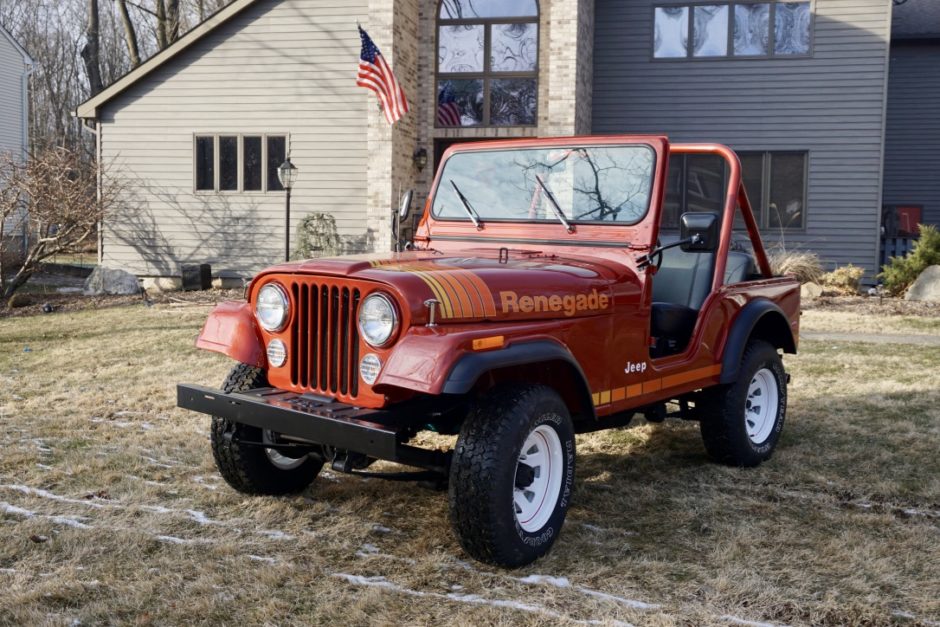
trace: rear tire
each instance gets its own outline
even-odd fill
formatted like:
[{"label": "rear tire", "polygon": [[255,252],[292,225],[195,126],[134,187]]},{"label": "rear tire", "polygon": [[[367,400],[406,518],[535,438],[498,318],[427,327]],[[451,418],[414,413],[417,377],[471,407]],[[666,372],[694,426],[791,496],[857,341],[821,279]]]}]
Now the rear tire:
[{"label": "rear tire", "polygon": [[[255,445],[248,445],[241,442],[271,442],[277,439],[276,434],[254,427],[232,422],[219,417],[212,417],[211,442],[213,454],[218,470],[225,481],[238,492],[255,495],[283,495],[301,492],[310,485],[322,468],[324,462],[311,454],[300,458],[291,458],[274,450]],[[259,368],[240,363],[232,369],[222,386],[224,392],[237,392],[267,386],[266,374]]]},{"label": "rear tire", "polygon": [[575,436],[569,412],[559,395],[552,389],[542,385],[514,385],[494,389],[478,401],[464,422],[455,449],[450,473],[449,500],[452,526],[461,545],[469,555],[482,562],[507,567],[519,567],[530,563],[547,553],[558,536],[570,504],[575,471]]},{"label": "rear tire", "polygon": [[717,387],[705,392],[700,429],[707,452],[716,461],[732,466],[753,467],[770,458],[777,445],[784,425],[787,405],[787,380],[781,357],[773,346],[763,340],[752,340],[745,349],[738,378],[734,383]]}]

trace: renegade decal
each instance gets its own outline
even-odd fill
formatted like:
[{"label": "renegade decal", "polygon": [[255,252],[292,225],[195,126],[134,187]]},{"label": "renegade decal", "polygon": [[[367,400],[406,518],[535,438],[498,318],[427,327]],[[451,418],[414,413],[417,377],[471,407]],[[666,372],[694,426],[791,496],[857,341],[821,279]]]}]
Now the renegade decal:
[{"label": "renegade decal", "polygon": [[552,295],[520,296],[514,291],[500,291],[500,300],[503,313],[520,313],[563,312],[568,318],[579,312],[604,310],[608,308],[610,299],[607,295],[598,293],[596,289],[589,294],[569,295],[564,296]]}]

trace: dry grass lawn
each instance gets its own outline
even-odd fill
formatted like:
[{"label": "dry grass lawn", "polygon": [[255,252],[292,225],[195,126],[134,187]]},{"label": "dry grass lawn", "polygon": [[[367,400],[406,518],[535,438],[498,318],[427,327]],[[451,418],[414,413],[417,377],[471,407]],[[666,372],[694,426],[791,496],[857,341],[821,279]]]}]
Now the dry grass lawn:
[{"label": "dry grass lawn", "polygon": [[[646,425],[580,437],[576,498],[561,539],[547,558],[521,571],[502,571],[468,561],[450,534],[445,495],[414,486],[324,473],[304,496],[293,498],[245,498],[217,478],[209,452],[207,419],[175,408],[175,382],[220,383],[230,365],[224,358],[195,351],[191,343],[208,310],[204,306],[140,306],[0,320],[0,624],[396,624],[873,625],[939,625],[940,616],[940,348],[804,341],[801,356],[785,360],[793,375],[788,423],[776,457],[756,470],[735,470],[708,463],[695,424]],[[821,326],[839,328],[838,313],[827,313]],[[928,323],[916,333],[940,334],[937,324]]]}]

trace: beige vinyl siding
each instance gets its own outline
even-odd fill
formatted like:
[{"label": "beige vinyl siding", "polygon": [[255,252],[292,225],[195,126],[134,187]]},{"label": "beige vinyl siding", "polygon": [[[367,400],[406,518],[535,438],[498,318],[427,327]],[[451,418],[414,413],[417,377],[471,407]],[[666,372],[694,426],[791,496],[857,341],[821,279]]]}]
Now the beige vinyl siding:
[{"label": "beige vinyl siding", "polygon": [[[19,158],[24,154],[27,141],[24,130],[26,113],[24,107],[24,76],[27,70],[22,53],[0,32],[0,153],[10,153]],[[9,236],[22,231],[24,215],[18,215],[7,220],[4,225],[4,234]]]},{"label": "beige vinyl siding", "polygon": [[[814,0],[813,55],[807,58],[675,60],[652,60],[653,7],[671,3],[651,0],[597,0],[593,122],[595,133],[634,132],[668,134],[673,141],[718,141],[741,151],[809,151],[806,230],[784,234],[786,246],[816,250],[829,265],[853,263],[875,272],[879,233],[885,91],[891,4],[889,0]],[[769,229],[763,234],[769,242],[779,241],[780,234]]]},{"label": "beige vinyl siding", "polygon": [[249,276],[266,266],[284,260],[284,192],[194,192],[194,137],[198,135],[287,135],[291,159],[301,172],[292,196],[292,236],[301,217],[314,211],[333,214],[348,253],[371,248],[370,233],[366,230],[367,104],[375,99],[354,83],[360,43],[356,29],[357,18],[367,25],[366,4],[318,0],[267,0],[253,5],[101,107],[101,142],[103,164],[126,185],[127,216],[107,219],[103,235],[102,260],[105,265],[124,268],[143,276],[176,276],[182,263],[212,263],[214,275]]}]

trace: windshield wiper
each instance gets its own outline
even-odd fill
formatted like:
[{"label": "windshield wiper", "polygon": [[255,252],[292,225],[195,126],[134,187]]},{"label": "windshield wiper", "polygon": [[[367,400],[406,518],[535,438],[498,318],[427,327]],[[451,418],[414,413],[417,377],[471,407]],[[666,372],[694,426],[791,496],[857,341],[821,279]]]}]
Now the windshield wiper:
[{"label": "windshield wiper", "polygon": [[482,229],[483,227],[481,220],[472,207],[467,199],[462,193],[456,183],[452,179],[448,179],[464,207],[466,212],[477,229]]},{"label": "windshield wiper", "polygon": [[536,174],[535,177],[537,181],[546,194],[546,195],[550,202],[553,211],[558,219],[565,227],[568,233],[573,233],[575,229],[567,220],[562,209],[549,188],[540,175]]}]

